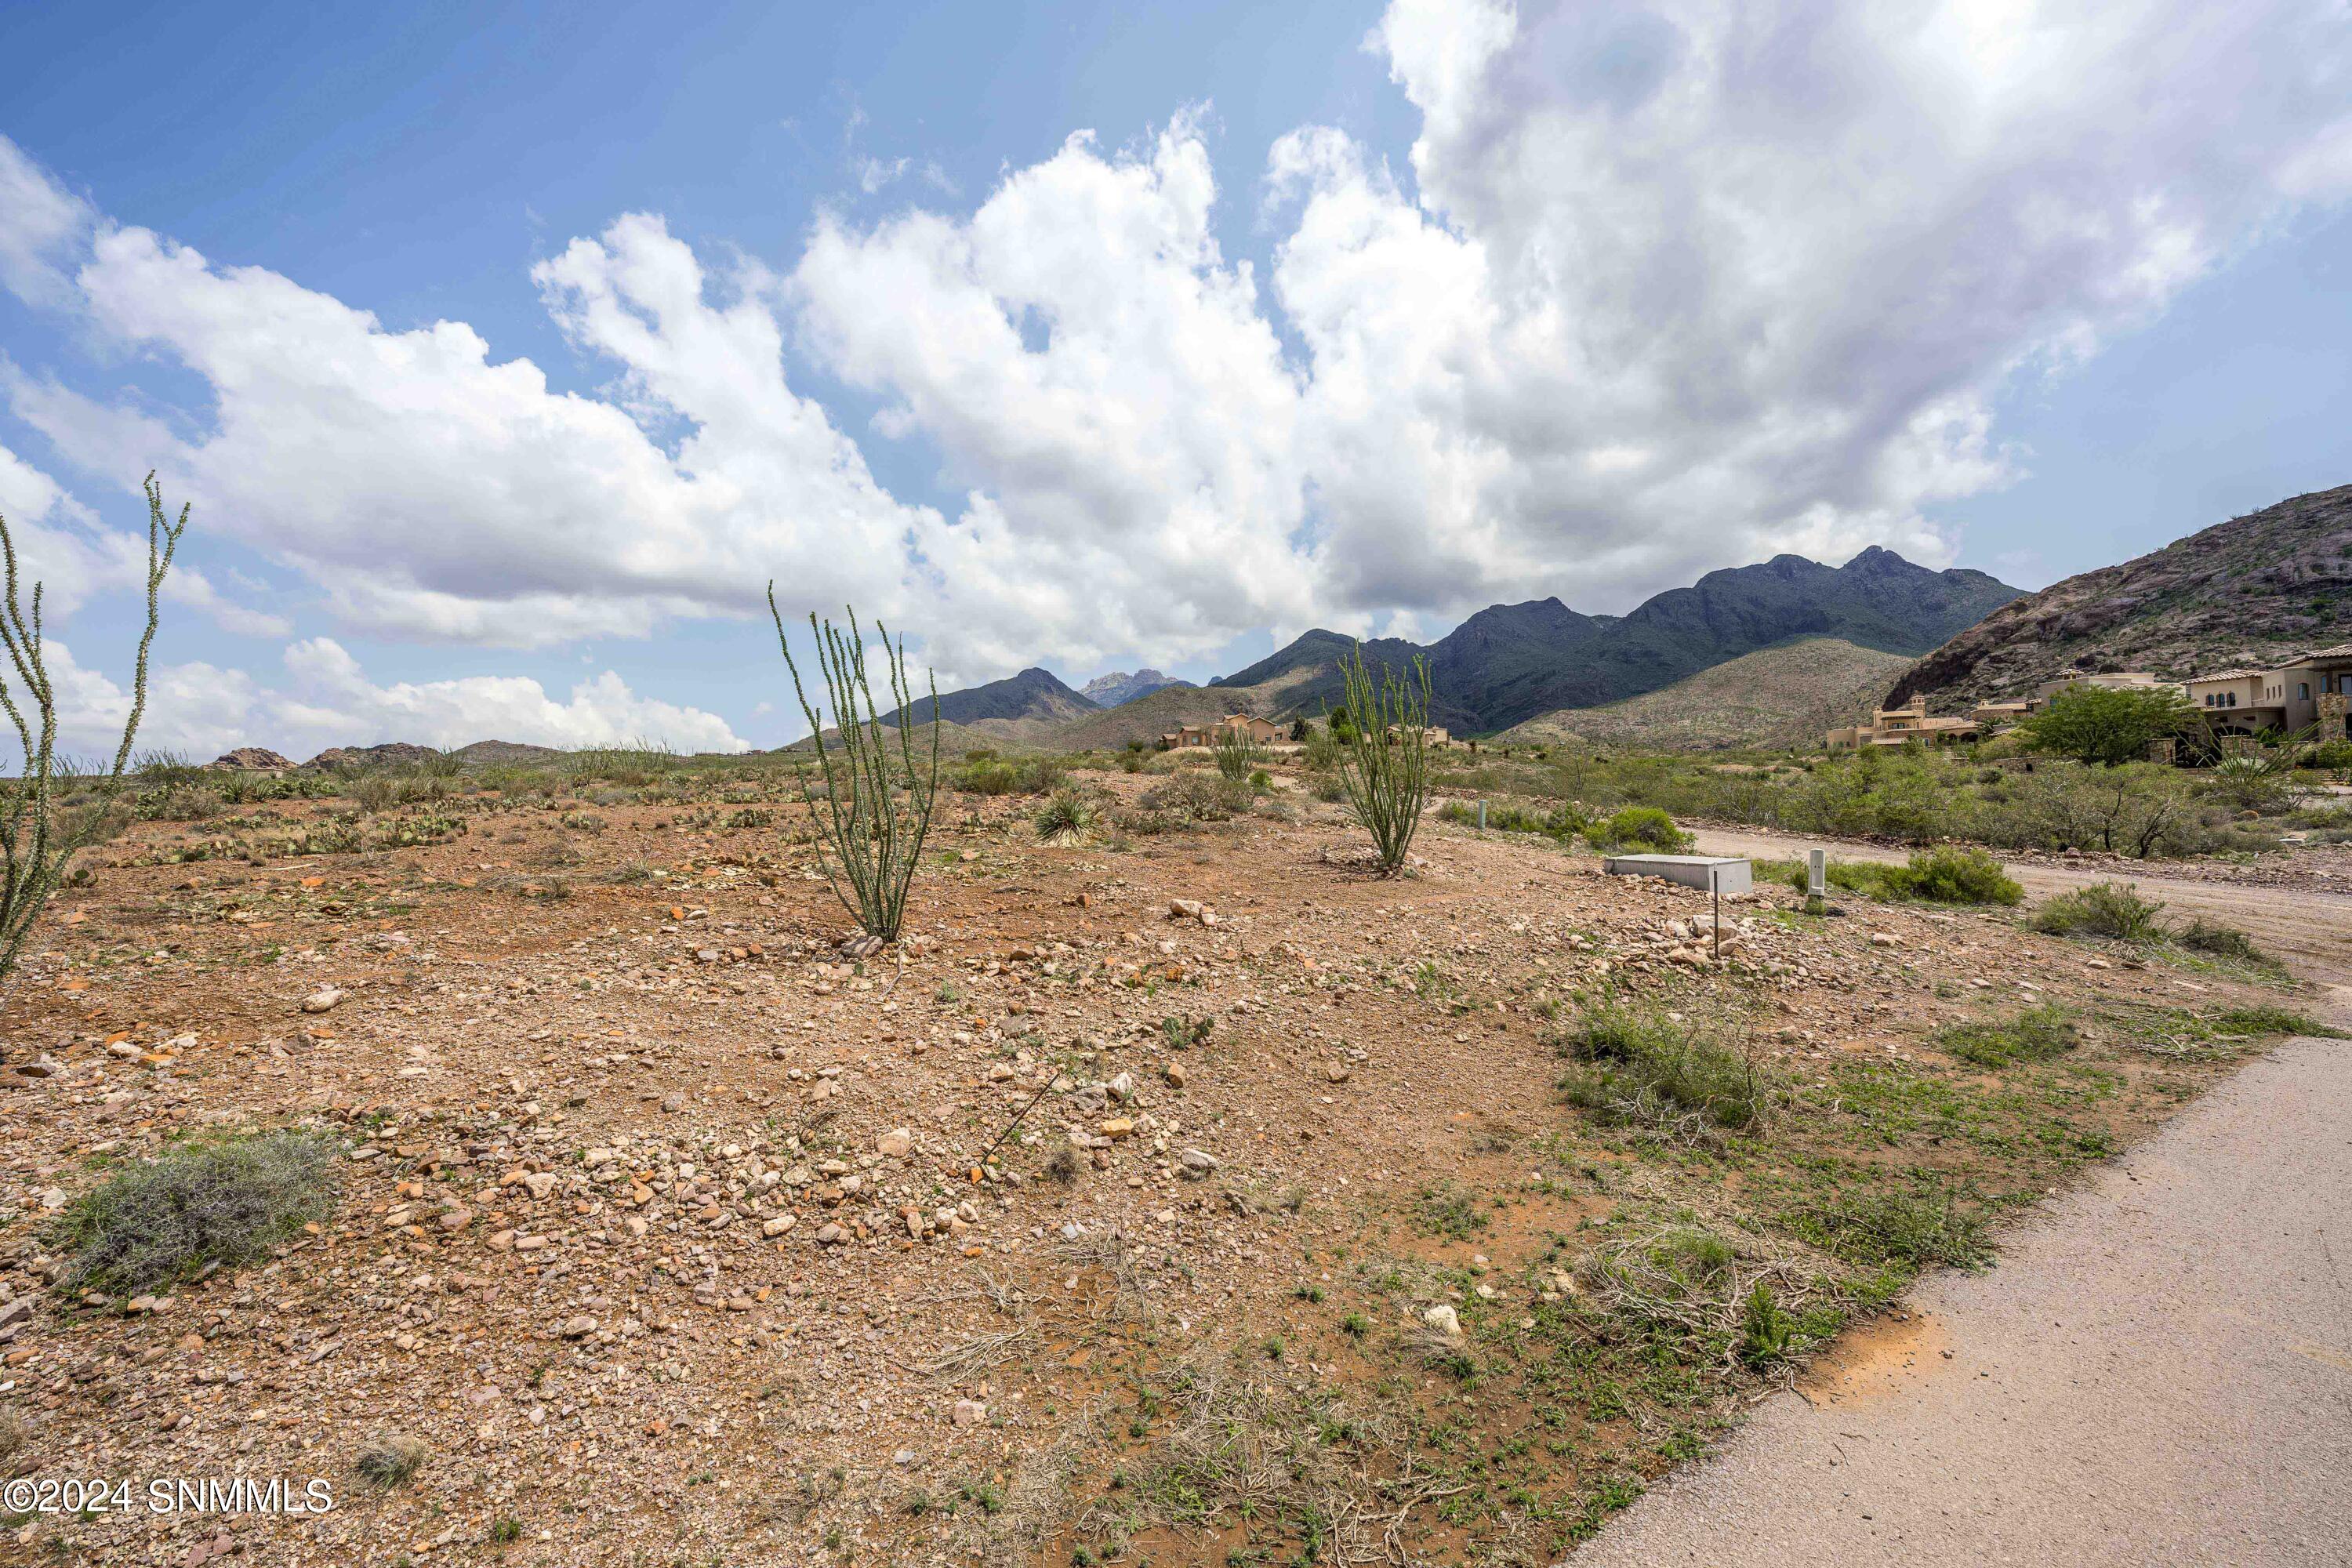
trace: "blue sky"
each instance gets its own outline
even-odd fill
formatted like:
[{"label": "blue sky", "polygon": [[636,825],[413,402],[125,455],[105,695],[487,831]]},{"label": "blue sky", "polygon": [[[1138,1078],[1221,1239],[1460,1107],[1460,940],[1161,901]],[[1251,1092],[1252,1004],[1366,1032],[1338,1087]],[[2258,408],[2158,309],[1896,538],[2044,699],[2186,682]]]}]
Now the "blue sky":
[{"label": "blue sky", "polygon": [[[131,603],[92,541],[139,524],[136,477],[152,463],[199,507],[184,563],[210,597],[173,608],[162,653],[192,693],[183,738],[308,744],[408,721],[446,742],[476,721],[577,738],[629,722],[771,744],[801,728],[754,592],[764,569],[793,608],[854,595],[912,630],[953,677],[983,679],[1034,658],[1073,680],[1143,661],[1202,679],[1312,624],[1433,634],[1487,601],[1555,595],[1594,611],[1787,547],[1836,560],[1870,542],[2037,586],[2296,492],[2352,480],[2352,221],[2343,207],[2352,139],[2320,7],[2252,7],[2212,33],[2194,7],[2119,34],[2091,7],[2017,7],[1992,37],[1965,6],[1901,36],[1832,5],[1718,36],[1678,7],[1408,4],[656,8],[14,5],[0,15],[0,56],[18,61],[0,132],[69,218],[0,299],[0,445],[17,464],[12,524],[38,507],[89,582],[58,633],[93,678],[121,679]],[[435,322],[463,323],[480,353],[412,366]],[[736,353],[776,366],[772,385],[708,371]],[[537,392],[492,374],[520,360],[545,375]],[[192,290],[180,247],[203,256],[215,289]]]}]

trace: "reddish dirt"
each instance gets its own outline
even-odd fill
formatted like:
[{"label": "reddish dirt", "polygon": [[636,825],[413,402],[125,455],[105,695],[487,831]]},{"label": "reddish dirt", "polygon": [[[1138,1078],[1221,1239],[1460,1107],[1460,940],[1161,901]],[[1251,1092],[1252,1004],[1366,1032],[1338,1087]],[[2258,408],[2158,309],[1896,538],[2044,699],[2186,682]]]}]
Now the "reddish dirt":
[{"label": "reddish dirt", "polygon": [[[1324,1254],[1450,1179],[1486,1191],[1528,1181],[1542,1138],[1577,1125],[1558,1097],[1546,1008],[1601,982],[1736,994],[1760,1009],[1759,1047],[1798,1074],[1832,1055],[1919,1058],[1931,1026],[2011,999],[2196,1001],[2218,983],[2096,962],[2002,921],[1889,908],[1797,928],[1769,918],[1794,896],[1773,889],[1726,911],[1744,923],[1735,968],[1711,966],[1686,933],[1703,894],[1599,875],[1596,861],[1430,824],[1415,877],[1377,880],[1330,809],[1097,847],[1039,848],[1020,804],[953,798],[915,893],[905,942],[862,965],[837,957],[843,911],[774,829],[696,826],[732,807],[502,804],[473,796],[461,839],[394,852],[106,868],[58,901],[58,924],[5,999],[0,1296],[33,1303],[0,1333],[0,1398],[34,1473],[147,1479],[261,1475],[329,1479],[338,1506],[311,1518],[106,1514],[21,1520],[0,1548],[38,1555],[60,1539],[85,1562],[195,1563],[234,1548],[265,1563],[767,1562],[972,1562],[974,1510],[922,1513],[899,1499],[1020,1484],[1149,1315],[1155,1356],[1285,1330]],[[352,1150],[335,1218],[268,1260],[173,1288],[133,1315],[49,1289],[47,1216],[119,1165],[182,1135],[301,1122],[331,1130]],[[1434,1258],[1534,1252],[1597,1210],[1529,1203],[1473,1242],[1410,1241]],[[355,1488],[354,1453],[392,1432],[422,1439],[432,1454],[411,1485],[380,1496]],[[185,847],[220,831],[149,824],[115,848],[119,860]],[[1047,1086],[994,1180],[973,1180],[976,1156]],[[1038,1308],[1029,1337],[1005,1347],[1007,1291]],[[1214,1020],[1202,1044],[1171,1050],[1166,1018]],[[1069,1185],[1044,1173],[1049,1150],[1081,1143]],[[1215,923],[1171,916],[1175,899],[1205,900]]]}]

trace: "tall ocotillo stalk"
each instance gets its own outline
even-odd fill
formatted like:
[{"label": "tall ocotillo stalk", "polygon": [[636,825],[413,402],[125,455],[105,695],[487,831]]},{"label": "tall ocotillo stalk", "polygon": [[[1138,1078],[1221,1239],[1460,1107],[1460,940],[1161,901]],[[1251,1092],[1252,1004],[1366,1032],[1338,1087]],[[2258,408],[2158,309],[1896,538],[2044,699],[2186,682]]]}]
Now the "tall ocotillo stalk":
[{"label": "tall ocotillo stalk", "polygon": [[[810,701],[785,635],[771,581],[768,597],[780,642],[813,737],[824,783],[824,808],[804,782],[803,795],[816,835],[820,865],[839,900],[866,933],[885,942],[896,940],[903,919],[908,889],[930,825],[938,774],[940,736],[935,672],[931,679],[932,723],[927,772],[917,767],[911,689],[907,679],[903,640],[895,647],[878,622],[897,724],[884,727],[866,677],[865,640],[852,610],[847,637],[812,613],[809,618],[836,731],[835,745],[827,746],[824,720]],[[884,732],[887,727],[896,740],[896,757]],[[906,797],[903,809],[896,796],[902,788]]]},{"label": "tall ocotillo stalk", "polygon": [[8,982],[47,904],[69,870],[74,855],[117,826],[111,811],[145,708],[150,652],[159,626],[159,594],[189,519],[185,504],[175,522],[168,520],[153,472],[143,485],[150,510],[145,628],[137,648],[131,706],[110,766],[97,781],[99,801],[67,816],[56,794],[60,773],[73,777],[70,763],[61,769],[55,753],[58,719],[55,692],[44,660],[43,584],[34,584],[28,617],[20,598],[18,560],[4,516],[0,516],[0,556],[5,556],[5,598],[0,600],[0,640],[14,671],[14,682],[0,669],[0,704],[17,733],[24,758],[16,777],[0,783],[0,987]]},{"label": "tall ocotillo stalk", "polygon": [[1377,688],[1363,662],[1360,645],[1339,664],[1345,685],[1345,712],[1354,720],[1339,752],[1339,774],[1355,815],[1372,837],[1382,872],[1392,875],[1403,866],[1428,796],[1427,736],[1430,689],[1426,662],[1416,657],[1409,681],[1384,666]]}]

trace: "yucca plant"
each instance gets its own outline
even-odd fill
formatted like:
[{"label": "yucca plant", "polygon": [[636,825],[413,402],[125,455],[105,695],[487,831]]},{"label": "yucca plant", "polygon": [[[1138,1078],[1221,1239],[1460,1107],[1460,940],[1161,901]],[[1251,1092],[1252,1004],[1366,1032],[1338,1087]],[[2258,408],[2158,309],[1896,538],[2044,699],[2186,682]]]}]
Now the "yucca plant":
[{"label": "yucca plant", "polygon": [[1428,795],[1428,721],[1430,689],[1426,661],[1416,657],[1408,679],[1384,666],[1376,687],[1357,646],[1339,667],[1345,685],[1345,712],[1355,721],[1344,728],[1334,721],[1328,728],[1340,743],[1338,772],[1353,813],[1372,837],[1381,872],[1392,875],[1403,867]]},{"label": "yucca plant", "polygon": [[[5,557],[5,598],[0,598],[0,640],[15,675],[0,670],[0,704],[18,734],[23,761],[16,777],[0,782],[0,984],[5,987],[51,897],[64,879],[77,853],[120,826],[117,800],[146,703],[149,655],[159,626],[159,594],[189,517],[184,504],[176,522],[169,520],[152,471],[143,484],[150,509],[145,627],[134,660],[133,700],[110,768],[86,782],[71,761],[56,755],[58,708],[44,657],[43,584],[33,584],[28,616],[20,599],[18,560],[4,516],[0,516],[0,557]],[[67,809],[59,787],[78,782],[94,783],[95,800]]]},{"label": "yucca plant", "polygon": [[1096,824],[1100,814],[1094,803],[1074,787],[1056,788],[1035,815],[1033,822],[1039,840],[1044,843],[1066,846],[1078,843]]},{"label": "yucca plant", "polygon": [[836,735],[828,746],[824,721],[812,705],[784,634],[772,581],[768,597],[781,645],[812,734],[822,786],[803,776],[803,798],[811,818],[821,867],[834,892],[864,931],[882,943],[896,940],[903,920],[908,889],[929,828],[938,779],[940,733],[935,673],[930,682],[931,730],[927,766],[918,767],[911,688],[907,678],[903,639],[894,647],[886,628],[877,624],[893,704],[894,725],[882,724],[866,672],[865,639],[852,610],[846,637],[812,613],[809,617]]}]

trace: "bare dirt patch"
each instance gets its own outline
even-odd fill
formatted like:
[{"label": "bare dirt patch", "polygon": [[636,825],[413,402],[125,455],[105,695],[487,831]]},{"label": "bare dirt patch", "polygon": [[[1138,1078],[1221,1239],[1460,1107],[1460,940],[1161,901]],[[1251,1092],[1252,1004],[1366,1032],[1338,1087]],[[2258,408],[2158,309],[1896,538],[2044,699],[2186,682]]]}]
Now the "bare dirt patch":
[{"label": "bare dirt patch", "polygon": [[[1023,797],[949,796],[898,948],[852,963],[783,780],[751,768],[621,786],[594,778],[355,815],[347,801],[276,801],[194,823],[145,823],[59,905],[60,922],[1,1011],[0,1410],[22,1424],[18,1465],[48,1476],[324,1476],[338,1506],[312,1517],[26,1516],[1,1521],[17,1548],[105,1563],[193,1561],[226,1536],[256,1561],[534,1563],[1292,1561],[1545,1562],[1825,1344],[2040,1193],[2151,1127],[2260,1040],[2121,1025],[2283,996],[2260,978],[2115,963],[1998,918],[1885,906],[1813,920],[1778,889],[1729,905],[1719,962],[1696,891],[1612,878],[1547,844],[1429,826],[1411,878],[1366,876],[1349,827],[1294,788],[1232,820],[1181,828],[1138,813],[1149,776],[1082,774],[1142,828],[1042,847]],[[68,1293],[56,1218],[115,1170],[188,1142],[297,1124],[331,1134],[343,1152],[335,1214],[261,1256],[128,1300]],[[1760,1075],[1765,1111],[1750,1127],[1611,1120],[1567,1102],[1567,1031],[1605,999],[1715,1031]],[[1988,1073],[1941,1055],[1935,1029],[2055,1002],[2081,1010],[2084,1043],[2060,1059]],[[361,1455],[394,1438],[425,1453],[397,1487],[362,1485]],[[985,1170],[980,1155],[1035,1100]]]}]

